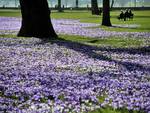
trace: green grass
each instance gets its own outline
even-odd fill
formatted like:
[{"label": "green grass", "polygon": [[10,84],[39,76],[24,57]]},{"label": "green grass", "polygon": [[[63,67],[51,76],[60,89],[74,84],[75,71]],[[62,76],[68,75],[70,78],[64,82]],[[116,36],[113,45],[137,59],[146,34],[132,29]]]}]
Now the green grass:
[{"label": "green grass", "polygon": [[128,110],[124,108],[116,109],[110,108],[112,107],[106,107],[108,108],[103,108],[99,109],[89,112],[90,113],[146,113],[142,111],[138,111]]},{"label": "green grass", "polygon": [[[120,11],[111,11],[111,20],[112,24],[120,24],[118,25],[127,24],[133,24],[140,25],[140,27],[136,28],[117,28],[119,27],[112,28],[101,26],[99,26],[103,29],[110,31],[120,31],[137,32],[150,32],[150,10],[146,11],[133,11],[133,12],[135,16],[133,21],[119,21],[117,18],[118,14],[119,16]],[[91,15],[91,12],[89,11],[71,11],[67,10],[67,11],[60,13],[56,11],[52,11],[51,16],[52,18],[57,19],[80,19],[81,22],[96,23],[101,23],[102,17],[102,16]],[[15,17],[20,17],[21,15],[20,10],[2,10],[1,8],[0,12],[0,16]]]},{"label": "green grass", "polygon": [[88,38],[89,37],[76,36],[60,35],[61,38],[67,41],[77,42],[79,43],[83,43],[88,45],[101,46],[103,47],[106,46],[118,48],[120,47],[121,48],[135,47],[139,47],[145,45],[144,42],[145,44],[145,39],[137,39],[129,38],[125,38],[119,37],[121,38],[117,37],[111,37],[102,39]]},{"label": "green grass", "polygon": [[[110,37],[101,39],[97,38],[98,39],[93,38],[80,36],[68,35],[59,35],[59,38],[51,41],[52,42],[61,41],[72,42],[84,44],[92,46],[105,47],[121,48],[130,48],[130,47],[134,48],[132,47],[136,48],[146,46],[150,46],[150,43],[145,43],[145,42],[149,42],[148,41],[150,42],[150,40],[150,39],[146,39],[142,38],[137,39],[128,37],[129,38],[117,37]],[[9,38],[9,37],[13,38],[17,38],[17,36],[13,35],[9,35],[11,34],[7,35],[0,35],[0,37],[6,38],[5,37]],[[18,37],[20,38],[21,38],[23,37]]]},{"label": "green grass", "polygon": [[115,31],[113,30],[117,31],[121,31],[136,32],[150,32],[150,11],[133,11],[135,16],[132,22],[132,20],[130,21],[120,21],[116,19],[116,14],[120,14],[119,13],[118,11],[115,11],[111,13],[112,17],[112,24],[136,24],[141,26],[137,28],[116,28],[112,29],[107,27],[106,29],[105,27],[106,30]]},{"label": "green grass", "polygon": [[4,35],[6,34],[0,34],[0,37],[3,38],[17,38],[17,36],[15,35],[10,34]]},{"label": "green grass", "polygon": [[0,16],[11,17],[21,17],[21,14],[20,10],[11,9],[13,10],[5,9],[0,9]]},{"label": "green grass", "polygon": [[[137,32],[150,32],[150,11],[133,11],[133,12],[135,16],[133,20],[134,21],[119,21],[117,18],[118,14],[119,16],[120,11],[111,11],[111,20],[112,24],[120,24],[118,25],[127,24],[135,24],[141,26],[137,28],[112,28],[100,26],[102,28],[106,30],[113,31],[120,31]],[[51,14],[52,18],[61,19],[59,18],[80,19],[81,22],[96,23],[101,23],[102,17],[102,16],[91,15],[91,12],[89,11],[90,12],[86,11],[88,12],[83,11],[85,12],[65,12],[61,13],[55,12]]]}]

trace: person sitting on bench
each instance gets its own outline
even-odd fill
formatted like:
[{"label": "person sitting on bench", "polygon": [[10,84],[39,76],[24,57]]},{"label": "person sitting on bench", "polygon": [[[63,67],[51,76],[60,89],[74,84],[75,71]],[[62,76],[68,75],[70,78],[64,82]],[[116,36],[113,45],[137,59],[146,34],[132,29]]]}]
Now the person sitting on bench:
[{"label": "person sitting on bench", "polygon": [[128,11],[129,15],[129,19],[133,19],[134,14],[132,12],[130,8]]},{"label": "person sitting on bench", "polygon": [[120,20],[124,19],[124,13],[121,9],[121,12],[119,16],[118,17],[119,21]]}]

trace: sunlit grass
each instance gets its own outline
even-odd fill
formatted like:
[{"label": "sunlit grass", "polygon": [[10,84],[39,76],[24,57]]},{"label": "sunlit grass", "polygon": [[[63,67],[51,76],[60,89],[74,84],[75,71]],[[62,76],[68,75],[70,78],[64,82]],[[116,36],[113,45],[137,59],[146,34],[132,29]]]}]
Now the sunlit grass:
[{"label": "sunlit grass", "polygon": [[140,39],[126,38],[112,37],[101,39],[90,38],[86,37],[76,36],[60,35],[61,38],[66,40],[69,41],[77,42],[82,43],[89,45],[108,47],[106,46],[114,47],[118,47],[116,48],[123,47],[125,48],[130,47],[139,47],[143,45],[144,45],[144,39]]},{"label": "sunlit grass", "polygon": [[[145,46],[149,46],[150,44],[146,43],[148,44],[144,43],[147,41],[150,41],[150,39],[141,39],[143,38],[137,39],[128,37],[128,38],[119,37],[115,37],[103,38],[102,39],[100,38],[94,39],[96,38],[85,37],[81,36],[67,35],[59,35],[59,38],[54,39],[52,40],[50,39],[51,42],[60,41],[73,42],[80,43],[92,46],[106,47],[121,48],[139,47]],[[8,35],[0,35],[0,37],[7,38],[11,37],[12,38],[19,38],[15,35],[10,35],[10,34]],[[21,38],[23,37],[18,37]]]},{"label": "sunlit grass", "polygon": [[89,112],[90,113],[146,113],[142,111],[136,111],[130,110],[124,109],[126,108],[115,109],[111,107],[106,107],[108,108],[103,108],[99,109]]},{"label": "sunlit grass", "polygon": [[[135,28],[122,28],[118,27],[112,28],[100,26],[103,29],[110,31],[122,31],[127,32],[125,31],[132,32],[150,32],[150,21],[149,23],[150,17],[150,12],[149,10],[147,11],[133,11],[133,12],[135,16],[133,20],[127,21],[119,21],[117,18],[118,14],[119,16],[120,11],[111,11],[111,20],[112,24],[116,24],[120,25],[124,24],[135,25],[139,25],[139,27]],[[56,11],[52,11],[51,16],[52,19],[78,19],[82,22],[95,23],[101,24],[102,16],[91,15],[91,12],[89,11],[72,11],[68,10],[66,11],[65,11],[61,13],[60,13]],[[18,17],[22,17],[21,16],[20,10],[2,10],[1,8],[0,12],[0,16]]]}]

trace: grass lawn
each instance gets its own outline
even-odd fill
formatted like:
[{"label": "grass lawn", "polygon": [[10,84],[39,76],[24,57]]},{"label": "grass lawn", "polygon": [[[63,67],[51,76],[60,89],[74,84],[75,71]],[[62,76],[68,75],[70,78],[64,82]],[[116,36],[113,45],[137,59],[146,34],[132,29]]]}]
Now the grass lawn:
[{"label": "grass lawn", "polygon": [[[133,21],[119,21],[117,18],[118,14],[119,16],[120,11],[111,11],[111,20],[112,24],[113,24],[117,25],[116,24],[120,25],[125,24],[131,25],[130,24],[134,25],[138,25],[140,27],[134,28],[125,28],[115,27],[113,28],[101,26],[100,27],[106,30],[113,31],[136,32],[150,32],[150,21],[149,23],[150,17],[150,12],[149,10],[147,11],[133,11],[133,12],[135,16]],[[56,11],[52,11],[51,16],[52,18],[57,19],[80,19],[81,22],[97,23],[101,23],[102,17],[102,16],[91,15],[91,12],[89,11],[71,11],[67,10],[67,11],[60,13],[59,13]],[[21,14],[19,10],[2,10],[1,8],[0,12],[0,16],[19,17],[21,16]]]},{"label": "grass lawn", "polygon": [[[59,38],[55,40],[50,41],[52,42],[59,41],[64,41],[68,42],[67,41],[71,42],[80,43],[92,46],[103,47],[121,48],[136,48],[146,46],[150,46],[150,43],[147,42],[150,42],[150,40],[148,39],[140,39],[142,38],[138,39],[130,38],[131,37],[127,38],[114,37],[101,39],[98,39],[86,37],[79,36],[67,35],[59,35]],[[0,35],[0,37],[4,37],[3,38],[7,37],[16,38],[16,36],[14,35]]]}]

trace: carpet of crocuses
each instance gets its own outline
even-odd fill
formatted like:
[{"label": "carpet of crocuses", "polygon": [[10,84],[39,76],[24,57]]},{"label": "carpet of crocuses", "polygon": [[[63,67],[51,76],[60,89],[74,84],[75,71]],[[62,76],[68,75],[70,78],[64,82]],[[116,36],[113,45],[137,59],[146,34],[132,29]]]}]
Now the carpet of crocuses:
[{"label": "carpet of crocuses", "polygon": [[[126,48],[126,49],[106,47],[95,47],[77,43],[75,42],[61,42],[61,41],[50,43],[52,42],[41,42],[41,40],[36,38],[8,38],[0,38],[0,111],[4,112],[13,113],[80,113],[94,110],[95,109],[107,106],[111,106],[115,109],[120,108],[126,108],[129,110],[145,111],[146,113],[150,112],[150,58],[149,47],[145,47],[137,49],[135,48]],[[57,33],[63,34],[87,36],[95,38],[114,36],[133,37],[138,38],[142,37],[146,38],[150,38],[150,33],[142,33],[112,32],[104,31],[98,28],[94,29],[86,28],[88,27],[97,26],[97,24],[81,23],[77,20],[52,20],[55,29]],[[0,17],[0,34],[12,34],[17,32],[20,27],[20,19],[16,18],[12,18]]]}]

